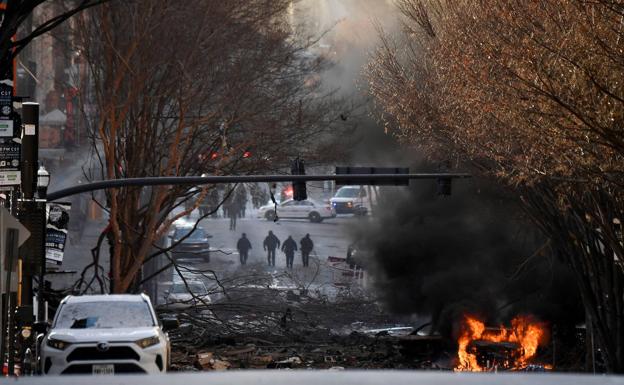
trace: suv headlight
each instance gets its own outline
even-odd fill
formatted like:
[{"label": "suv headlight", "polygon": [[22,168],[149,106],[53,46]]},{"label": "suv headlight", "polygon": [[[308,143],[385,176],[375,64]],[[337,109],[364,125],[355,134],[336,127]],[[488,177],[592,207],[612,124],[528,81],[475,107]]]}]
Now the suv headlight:
[{"label": "suv headlight", "polygon": [[146,348],[157,344],[161,342],[158,336],[152,336],[135,341],[135,343],[139,346],[144,349]]},{"label": "suv headlight", "polygon": [[52,338],[48,338],[47,341],[47,345],[51,347],[59,350],[63,350],[69,346],[71,344],[68,342],[57,339]]}]

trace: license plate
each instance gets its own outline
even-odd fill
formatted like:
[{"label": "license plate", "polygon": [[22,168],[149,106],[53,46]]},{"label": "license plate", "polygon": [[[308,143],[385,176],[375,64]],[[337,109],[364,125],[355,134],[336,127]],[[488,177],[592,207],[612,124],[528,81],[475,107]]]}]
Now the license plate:
[{"label": "license plate", "polygon": [[114,373],[114,365],[112,364],[105,364],[107,365],[99,364],[94,364],[92,367],[92,374],[97,375],[113,375]]}]

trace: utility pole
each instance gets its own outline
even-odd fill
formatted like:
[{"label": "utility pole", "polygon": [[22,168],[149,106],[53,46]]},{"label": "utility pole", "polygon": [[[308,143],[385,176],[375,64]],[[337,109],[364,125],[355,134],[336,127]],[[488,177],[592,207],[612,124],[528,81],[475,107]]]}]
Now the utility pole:
[{"label": "utility pole", "polygon": [[22,120],[23,124],[22,143],[22,181],[21,185],[22,191],[22,196],[24,200],[33,200],[36,187],[36,176],[38,168],[38,162],[39,122],[39,103],[27,102],[22,104]]},{"label": "utility pole", "polygon": [[22,136],[22,150],[21,163],[22,179],[21,184],[22,198],[19,205],[19,213],[20,221],[31,233],[31,237],[20,249],[20,256],[23,262],[23,272],[21,306],[32,306],[33,300],[32,278],[36,272],[44,244],[42,230],[45,225],[45,211],[42,212],[41,205],[35,200],[36,180],[36,175],[38,167],[38,135],[39,103],[23,103],[22,108],[23,131]]}]

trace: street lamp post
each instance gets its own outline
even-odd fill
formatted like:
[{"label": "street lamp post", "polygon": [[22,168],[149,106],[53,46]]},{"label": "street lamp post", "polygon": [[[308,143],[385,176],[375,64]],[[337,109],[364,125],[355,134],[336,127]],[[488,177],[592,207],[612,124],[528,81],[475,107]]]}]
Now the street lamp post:
[{"label": "street lamp post", "polygon": [[43,165],[41,165],[38,170],[37,175],[37,191],[39,199],[46,199],[47,194],[47,190],[50,182],[50,175]]},{"label": "street lamp post", "polygon": [[36,319],[39,323],[47,321],[45,318],[44,294],[45,286],[46,260],[46,228],[47,224],[46,215],[46,201],[47,191],[50,181],[50,174],[42,164],[37,172],[37,192],[39,200],[38,199],[39,204],[43,206],[41,212],[44,217],[43,220],[42,238],[43,244],[41,249],[39,279],[39,285],[37,295],[37,317]]}]

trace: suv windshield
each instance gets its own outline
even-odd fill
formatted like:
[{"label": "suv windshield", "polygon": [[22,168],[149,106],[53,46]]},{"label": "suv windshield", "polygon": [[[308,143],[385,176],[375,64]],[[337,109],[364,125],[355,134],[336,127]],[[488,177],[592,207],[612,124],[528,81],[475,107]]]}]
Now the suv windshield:
[{"label": "suv windshield", "polygon": [[59,328],[81,329],[92,328],[119,328],[146,327],[155,325],[148,304],[142,301],[98,301],[96,302],[89,302],[69,303],[62,306],[54,327]]},{"label": "suv windshield", "polygon": [[337,191],[335,197],[344,198],[353,198],[358,197],[360,189],[358,188],[342,188]]}]

